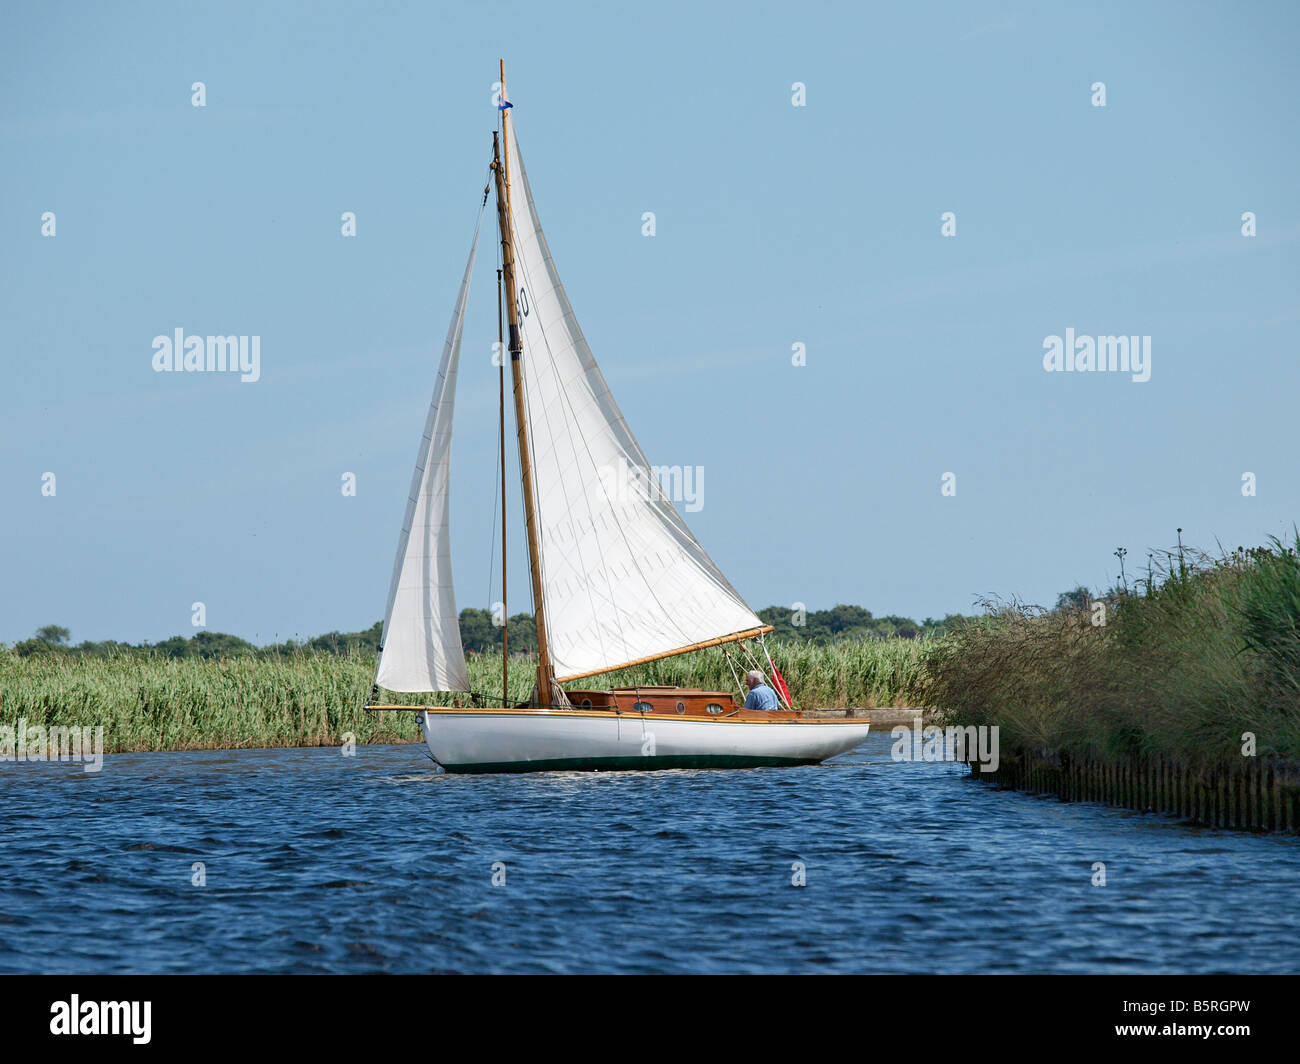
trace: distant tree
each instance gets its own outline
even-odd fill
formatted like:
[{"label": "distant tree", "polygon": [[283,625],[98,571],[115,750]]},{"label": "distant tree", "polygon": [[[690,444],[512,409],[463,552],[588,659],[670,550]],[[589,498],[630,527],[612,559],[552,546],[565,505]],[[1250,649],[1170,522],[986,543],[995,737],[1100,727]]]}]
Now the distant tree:
[{"label": "distant tree", "polygon": [[795,616],[794,611],[787,607],[772,605],[756,612],[763,623],[773,627],[775,637],[789,641],[804,641],[808,639],[806,619],[803,625],[798,626],[794,624]]},{"label": "distant tree", "polygon": [[481,653],[500,644],[500,629],[493,625],[491,613],[486,609],[466,608],[459,613],[459,624],[462,646],[467,653]]},{"label": "distant tree", "polygon": [[13,653],[22,656],[56,653],[61,654],[76,653],[67,645],[70,635],[69,629],[55,625],[47,625],[38,629],[33,638],[15,643],[12,649]]},{"label": "distant tree", "polygon": [[176,635],[164,641],[150,646],[151,651],[160,656],[179,659],[191,656],[192,648],[191,643],[182,636]]},{"label": "distant tree", "polygon": [[[11,649],[15,655],[50,654],[96,657],[136,654],[181,658],[217,659],[242,654],[254,654],[264,657],[311,652],[340,654],[376,654],[384,622],[376,621],[370,628],[355,632],[330,632],[306,640],[294,639],[258,647],[235,635],[203,630],[188,639],[180,634],[155,644],[146,642],[135,645],[111,640],[69,645],[70,631],[62,626],[48,625],[39,629],[33,638],[16,643]],[[870,611],[855,605],[838,604],[829,610],[795,612],[788,606],[770,606],[756,612],[765,624],[773,626],[773,637],[784,641],[823,644],[839,642],[940,635],[968,619],[951,613],[939,621],[929,618],[919,624],[911,618],[895,615],[876,617]],[[459,622],[462,644],[466,654],[499,652],[502,631],[488,610],[469,608],[460,611]],[[508,618],[510,654],[535,654],[537,646],[535,616],[522,612]],[[1088,592],[1082,588],[1066,595]]]},{"label": "distant tree", "polygon": [[856,630],[870,629],[873,618],[870,611],[858,606],[838,604],[828,611],[823,611],[818,620],[824,619],[825,626],[834,635],[848,634]]},{"label": "distant tree", "polygon": [[34,655],[57,653],[66,653],[68,648],[37,638],[32,638],[15,643],[12,648],[14,654],[24,657]]},{"label": "distant tree", "polygon": [[[502,635],[500,626],[494,624],[492,614],[486,610],[467,607],[460,612],[459,619],[462,647],[466,653],[485,653],[499,652]],[[520,613],[508,618],[508,645],[511,653],[535,652],[537,648],[535,620],[532,614]]]},{"label": "distant tree", "polygon": [[308,641],[306,646],[314,650],[326,651],[338,654],[344,654],[364,652],[373,653],[378,650],[384,622],[378,621],[370,628],[360,632],[348,633],[331,632]]},{"label": "distant tree", "polygon": [[1079,586],[1071,590],[1063,592],[1057,597],[1056,610],[1069,609],[1085,610],[1090,608],[1093,598],[1089,589],[1083,586]]},{"label": "distant tree", "polygon": [[535,653],[537,649],[536,629],[534,615],[527,613],[520,613],[508,618],[508,643],[511,654],[518,653]]},{"label": "distant tree", "polygon": [[249,653],[255,650],[253,645],[239,637],[227,633],[211,632],[205,630],[195,634],[191,640],[191,650],[197,656],[208,659],[227,657],[242,653]]},{"label": "distant tree", "polygon": [[968,622],[970,618],[960,614],[948,614],[940,620],[935,620],[931,618],[926,618],[921,627],[924,634],[928,636],[940,637]]},{"label": "distant tree", "polygon": [[940,621],[928,617],[922,625],[909,617],[894,615],[875,617],[870,611],[858,606],[840,604],[828,610],[810,611],[800,618],[804,623],[795,625],[793,612],[788,607],[770,606],[756,612],[763,622],[774,627],[773,637],[785,640],[823,644],[841,641],[858,641],[894,638],[917,638],[923,635],[938,635],[966,621],[962,615],[950,614]]},{"label": "distant tree", "polygon": [[99,658],[133,654],[140,650],[130,644],[108,640],[100,642],[84,641],[75,647],[74,654]]},{"label": "distant tree", "polygon": [[913,619],[895,615],[890,615],[885,617],[875,619],[870,626],[870,635],[876,638],[901,638],[912,639],[920,635],[921,628]]}]

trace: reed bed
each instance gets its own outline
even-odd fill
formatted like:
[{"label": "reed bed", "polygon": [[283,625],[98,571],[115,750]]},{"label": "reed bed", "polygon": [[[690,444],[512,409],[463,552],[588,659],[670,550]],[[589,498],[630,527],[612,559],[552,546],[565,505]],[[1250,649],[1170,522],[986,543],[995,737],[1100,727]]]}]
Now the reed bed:
[{"label": "reed bed", "polygon": [[[361,709],[375,673],[374,655],[303,651],[272,658],[244,653],[223,659],[173,658],[136,653],[98,657],[40,653],[21,656],[0,647],[0,724],[14,726],[23,718],[28,726],[103,726],[106,752],[335,745],[351,734],[359,744],[418,741],[413,715],[401,712],[372,713]],[[920,677],[922,662],[937,641],[893,639],[826,646],[769,644],[797,706],[893,706]],[[573,686],[622,686],[666,684],[733,690],[737,687],[720,647],[577,683]],[[467,659],[474,696],[381,694],[380,701],[396,704],[500,704],[501,655],[477,654]],[[524,656],[511,656],[511,698],[528,698],[535,674],[535,661]],[[735,667],[742,672],[746,661],[739,655]]]},{"label": "reed bed", "polygon": [[999,726],[1003,752],[1113,761],[1169,755],[1199,766],[1240,764],[1253,740],[1255,756],[1287,766],[1300,757],[1300,540],[1292,547],[1274,539],[1270,546],[1189,562],[1182,554],[1166,557],[1164,568],[1145,582],[1082,608],[1047,611],[1009,603],[963,626],[932,647],[910,692],[919,704],[936,709],[946,724]]},{"label": "reed bed", "polygon": [[[906,706],[907,692],[919,683],[923,662],[939,640],[919,638],[816,644],[768,644],[775,662],[788,685],[793,703],[797,708]],[[741,676],[751,666],[746,654],[732,649],[730,666],[721,646],[688,655],[666,659],[592,679],[602,686],[669,685],[739,691],[732,669]],[[750,650],[758,659],[753,666],[769,672],[757,645]]]},{"label": "reed bed", "polygon": [[30,725],[103,726],[106,752],[326,745],[341,743],[348,732],[360,743],[399,742],[418,739],[418,730],[407,714],[369,714],[360,709],[373,674],[373,659],[316,652],[269,659],[243,655],[221,660],[185,659],[129,654],[102,658],[39,654],[23,657],[0,652],[0,724],[12,725],[21,717]]}]

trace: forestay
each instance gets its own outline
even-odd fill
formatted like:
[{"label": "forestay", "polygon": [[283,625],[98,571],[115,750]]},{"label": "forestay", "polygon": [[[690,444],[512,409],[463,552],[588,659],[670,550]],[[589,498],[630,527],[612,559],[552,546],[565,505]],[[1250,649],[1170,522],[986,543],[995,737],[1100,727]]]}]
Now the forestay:
[{"label": "forestay", "polygon": [[538,518],[542,576],[550,650],[556,674],[563,680],[670,653],[763,625],[696,541],[658,482],[603,379],[567,298],[543,234],[510,121],[511,204],[525,388]]},{"label": "forestay", "polygon": [[450,557],[448,488],[455,395],[463,322],[480,229],[476,227],[473,245],[461,283],[417,457],[388,598],[376,683],[392,691],[469,691],[469,680],[460,636]]}]

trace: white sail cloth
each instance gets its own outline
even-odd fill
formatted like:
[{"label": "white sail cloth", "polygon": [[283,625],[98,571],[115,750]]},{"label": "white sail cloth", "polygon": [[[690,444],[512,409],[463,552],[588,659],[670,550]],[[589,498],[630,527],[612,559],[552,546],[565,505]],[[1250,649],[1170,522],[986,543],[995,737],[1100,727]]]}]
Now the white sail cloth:
[{"label": "white sail cloth", "polygon": [[464,316],[482,217],[482,210],[449,328],[417,458],[388,597],[376,683],[392,691],[469,691],[470,684],[461,642],[450,558],[448,491],[455,393]]},{"label": "white sail cloth", "polygon": [[560,680],[605,670],[762,626],[760,621],[697,542],[656,479],[603,379],[567,298],[544,237],[519,150],[511,117],[510,130],[511,203],[525,391],[537,506],[546,624],[553,667]]}]

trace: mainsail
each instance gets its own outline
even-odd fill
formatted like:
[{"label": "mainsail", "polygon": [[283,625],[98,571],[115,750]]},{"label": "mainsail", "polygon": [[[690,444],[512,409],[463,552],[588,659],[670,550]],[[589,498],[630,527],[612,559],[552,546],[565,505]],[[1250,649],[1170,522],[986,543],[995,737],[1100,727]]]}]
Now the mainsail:
[{"label": "mainsail", "polygon": [[459,290],[417,458],[391,582],[381,644],[382,650],[375,682],[392,691],[468,691],[470,685],[460,636],[450,557],[448,492],[454,402],[463,323],[479,232],[476,225],[474,241]]},{"label": "mainsail", "polygon": [[514,119],[508,125],[512,183],[511,205],[523,371],[535,485],[547,627],[554,671],[562,681],[661,656],[764,626],[694,538],[660,485],[616,404],[589,349],[557,273],[540,224],[514,132]]}]

